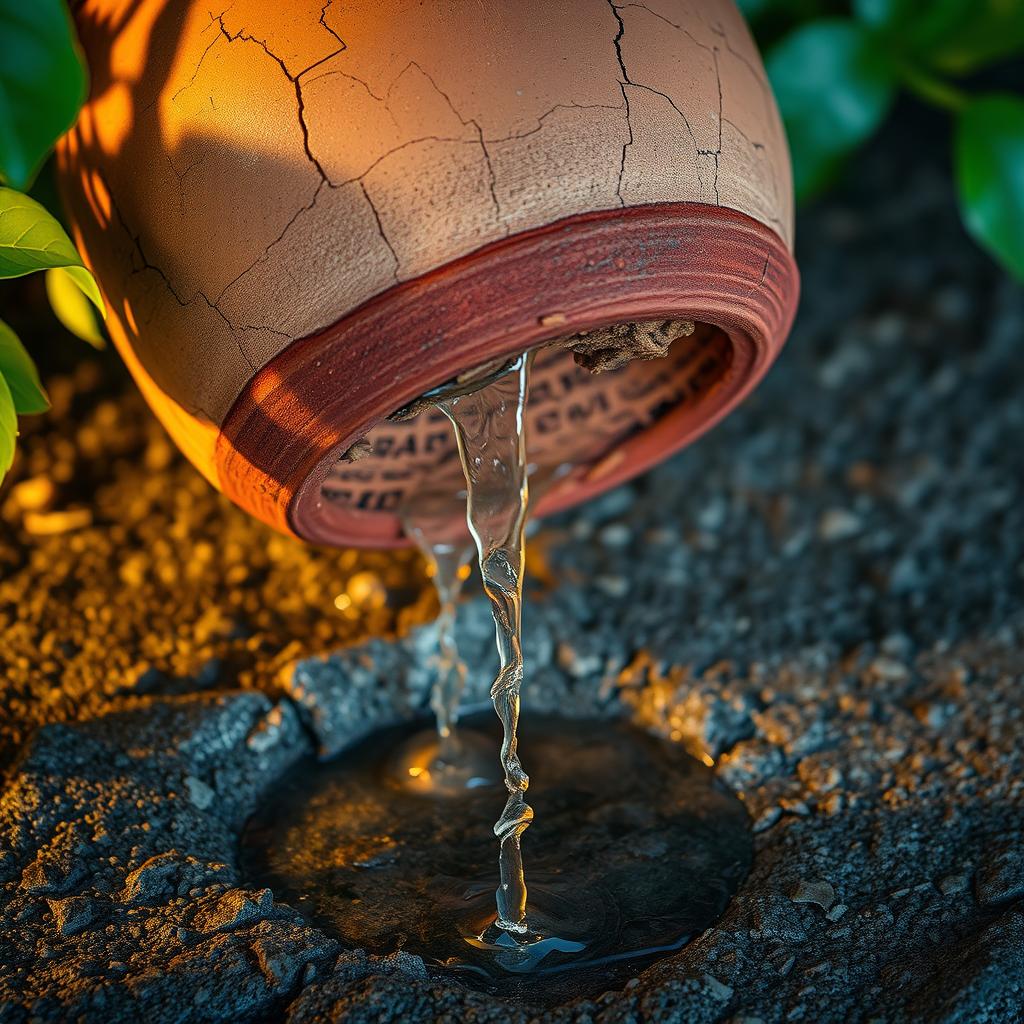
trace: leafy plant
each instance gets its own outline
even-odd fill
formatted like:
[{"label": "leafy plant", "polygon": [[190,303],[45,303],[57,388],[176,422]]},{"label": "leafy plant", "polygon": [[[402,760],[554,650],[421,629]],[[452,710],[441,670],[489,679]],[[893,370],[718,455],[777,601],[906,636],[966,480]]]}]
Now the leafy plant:
[{"label": "leafy plant", "polygon": [[780,107],[793,154],[795,187],[799,199],[813,196],[832,182],[850,154],[880,128],[900,90],[906,90],[954,117],[954,168],[962,217],[969,233],[1011,272],[1024,280],[1024,97],[1008,93],[965,92],[959,79],[1024,54],[1024,4],[1019,0],[856,0],[846,3],[817,0],[739,0],[766,52],[766,64]]},{"label": "leafy plant", "polygon": [[[0,0],[0,158],[0,278],[13,278],[39,271],[47,272],[48,293],[59,317],[66,323],[78,297],[83,295],[102,312],[103,306],[98,287],[61,224],[46,208],[26,193],[59,136],[70,127],[86,94],[86,77],[64,0]],[[18,415],[45,412],[49,404],[30,356],[12,329],[0,319],[0,480],[13,463]],[[79,314],[80,333],[91,333]],[[92,324],[92,340],[99,338]]]}]

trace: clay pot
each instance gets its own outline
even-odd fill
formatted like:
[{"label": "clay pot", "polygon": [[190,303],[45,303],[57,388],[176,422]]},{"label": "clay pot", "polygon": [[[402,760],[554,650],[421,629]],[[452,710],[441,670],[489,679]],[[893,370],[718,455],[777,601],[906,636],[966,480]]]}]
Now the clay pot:
[{"label": "clay pot", "polygon": [[542,500],[539,512],[565,507],[623,481],[694,439],[743,399],[774,359],[791,324],[799,285],[791,250],[791,181],[784,136],[755,46],[731,0],[612,5],[604,0],[477,0],[449,3],[236,0],[220,14],[206,2],[86,0],[75,12],[92,77],[91,98],[58,154],[77,244],[102,283],[114,341],[159,418],[195,465],[239,505],[277,528],[323,544],[401,544],[400,504],[451,461],[454,442],[436,410],[404,424],[388,420],[395,411],[461,373],[558,339],[592,340],[612,324],[628,339],[677,337],[665,356],[596,375],[574,364],[570,347],[549,347],[538,355],[528,416],[533,460],[577,465]]}]

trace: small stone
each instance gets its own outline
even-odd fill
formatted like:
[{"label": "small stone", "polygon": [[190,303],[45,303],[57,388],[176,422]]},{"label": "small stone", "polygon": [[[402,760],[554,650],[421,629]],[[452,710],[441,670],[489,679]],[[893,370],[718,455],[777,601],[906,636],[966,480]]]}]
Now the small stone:
[{"label": "small stone", "polygon": [[631,536],[631,532],[628,526],[620,523],[612,523],[602,528],[599,533],[599,538],[604,545],[610,547],[623,547],[629,543]]},{"label": "small stone", "polygon": [[273,906],[273,895],[269,889],[260,890],[255,896],[238,889],[233,889],[223,894],[213,905],[201,908],[196,914],[192,924],[196,930],[205,934],[228,930],[263,919]]},{"label": "small stone", "polygon": [[906,665],[892,657],[881,656],[874,659],[869,666],[869,673],[874,680],[884,682],[900,682],[908,678],[909,671]]},{"label": "small stone", "polygon": [[835,900],[835,892],[831,884],[824,880],[800,880],[789,898],[795,903],[812,903],[817,905],[827,912],[832,906]]},{"label": "small stone", "polygon": [[765,831],[777,822],[782,817],[782,811],[780,807],[776,806],[771,806],[763,811],[755,820],[752,827],[753,833],[759,833]]},{"label": "small stone", "polygon": [[278,703],[272,708],[255,726],[246,738],[246,746],[251,750],[257,753],[265,753],[276,745],[282,739],[285,723],[285,708],[291,715],[291,706]]},{"label": "small stone", "polygon": [[538,318],[539,324],[543,327],[551,327],[565,325],[568,321],[567,317],[564,313],[558,312],[543,315]]},{"label": "small stone", "polygon": [[594,578],[594,585],[604,593],[613,598],[622,598],[628,593],[630,584],[626,577],[619,575],[601,575]]},{"label": "small stone", "polygon": [[848,910],[848,906],[842,903],[836,903],[826,914],[827,919],[833,922],[838,921]]},{"label": "small stone", "polygon": [[705,974],[702,979],[713,997],[718,1000],[724,1002],[729,1000],[733,994],[733,988],[721,982],[716,978],[709,974]]},{"label": "small stone", "polygon": [[58,933],[64,936],[74,935],[84,929],[93,919],[95,915],[92,901],[88,896],[81,895],[67,897],[60,899],[51,899],[47,901],[54,918],[54,922]]},{"label": "small stone", "polygon": [[818,528],[818,534],[824,541],[840,541],[854,536],[862,530],[862,523],[859,517],[849,511],[838,508],[833,508],[826,511],[821,518]]},{"label": "small stone", "polygon": [[557,664],[571,676],[578,679],[595,675],[600,672],[603,666],[602,658],[595,654],[588,654],[577,651],[571,644],[563,641],[558,644],[556,654]]},{"label": "small stone", "polygon": [[147,900],[153,901],[165,893],[171,886],[172,880],[176,879],[180,866],[176,854],[171,851],[150,858],[127,875],[120,897],[121,901],[127,903],[137,903]]},{"label": "small stone", "polygon": [[38,858],[29,864],[24,870],[21,877],[21,888],[31,893],[54,892],[66,878],[58,864]]},{"label": "small stone", "polygon": [[190,801],[200,810],[205,810],[212,804],[215,798],[215,792],[205,783],[201,780],[192,776],[186,776],[185,781]]},{"label": "small stone", "polygon": [[940,892],[945,896],[961,893],[967,890],[969,883],[969,879],[967,875],[963,874],[952,874],[944,877],[939,881],[937,886]]}]

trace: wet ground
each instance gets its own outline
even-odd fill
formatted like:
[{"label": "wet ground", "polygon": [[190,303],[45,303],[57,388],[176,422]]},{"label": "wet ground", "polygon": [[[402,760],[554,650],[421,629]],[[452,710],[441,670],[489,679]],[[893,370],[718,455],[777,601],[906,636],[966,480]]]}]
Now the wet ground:
[{"label": "wet ground", "polygon": [[[433,604],[414,556],[308,550],[271,534],[229,507],[175,454],[110,355],[84,356],[68,342],[36,337],[49,363],[53,414],[28,427],[14,476],[0,494],[0,622],[4,684],[0,752],[9,766],[0,805],[0,1019],[15,1021],[407,1020],[546,1021],[1012,1021],[1024,1008],[1024,457],[1024,293],[966,240],[956,220],[941,125],[918,117],[870,147],[854,180],[802,217],[798,231],[805,300],[789,346],[757,395],[709,437],[633,485],[543,525],[532,539],[532,591],[526,619],[530,706],[586,715],[619,715],[685,745],[742,797],[756,829],[753,869],[719,923],[615,993],[537,1012],[430,977],[412,955],[377,958],[343,946],[240,872],[238,838],[262,791],[315,748],[330,753],[375,726],[425,707],[430,628],[325,659],[310,656],[429,619]],[[486,689],[490,639],[482,603],[463,608],[476,697]]]}]

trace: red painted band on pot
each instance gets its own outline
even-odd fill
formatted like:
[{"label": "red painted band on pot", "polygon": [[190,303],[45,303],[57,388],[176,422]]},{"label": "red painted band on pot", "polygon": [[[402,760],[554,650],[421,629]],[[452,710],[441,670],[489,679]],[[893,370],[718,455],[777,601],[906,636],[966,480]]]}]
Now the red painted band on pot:
[{"label": "red painted band on pot", "polygon": [[[343,508],[326,499],[321,491],[341,453],[398,408],[460,372],[557,337],[612,324],[677,317],[719,328],[732,346],[727,368],[695,402],[681,403],[540,501],[535,511],[541,515],[575,504],[638,474],[698,437],[737,405],[759,381],[781,349],[795,314],[799,287],[795,260],[779,236],[758,221],[730,209],[695,203],[667,203],[588,213],[502,240],[380,294],[323,331],[294,342],[259,371],[240,394],[223,424],[216,450],[220,486],[231,499],[272,526],[319,544],[381,546],[405,544],[395,510],[369,513]],[[656,372],[659,359],[643,365]]]}]

